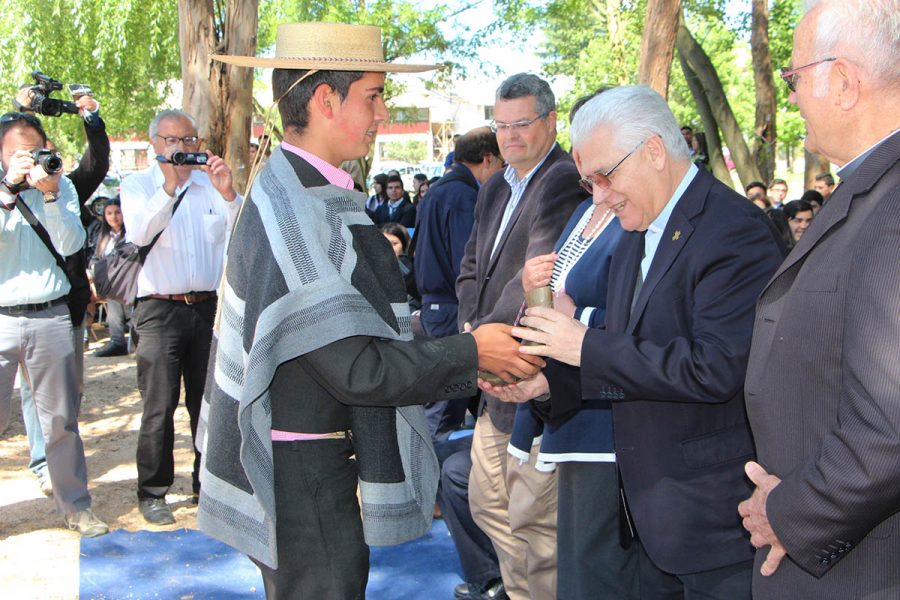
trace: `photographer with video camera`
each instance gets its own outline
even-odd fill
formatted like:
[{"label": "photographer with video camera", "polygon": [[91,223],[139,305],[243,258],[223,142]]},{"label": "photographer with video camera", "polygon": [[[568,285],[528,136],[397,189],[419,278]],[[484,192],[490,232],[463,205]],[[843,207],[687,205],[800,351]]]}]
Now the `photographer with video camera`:
[{"label": "photographer with video camera", "polygon": [[109,170],[110,164],[110,144],[103,121],[99,114],[99,103],[93,96],[89,86],[82,84],[69,84],[68,89],[73,98],[72,102],[50,97],[52,93],[63,88],[62,82],[42,74],[38,70],[31,73],[36,83],[22,85],[12,103],[17,111],[56,117],[65,114],[79,114],[83,120],[88,145],[77,167],[67,176],[73,183],[78,194],[82,225],[86,227],[92,222],[92,216],[85,206],[86,202],[103,181]]},{"label": "photographer with video camera", "polygon": [[[223,271],[226,240],[238,213],[241,200],[233,188],[231,172],[222,158],[199,152],[200,140],[193,117],[180,110],[166,110],[155,116],[148,130],[157,159],[147,170],[132,175],[123,181],[120,195],[127,240],[141,247],[152,245],[138,276],[134,321],[139,340],[136,352],[138,385],[144,403],[137,450],[139,509],[148,523],[162,525],[176,522],[164,498],[174,480],[173,444],[174,436],[173,415],[179,399],[180,381],[184,380],[185,402],[190,418],[192,438],[196,432],[205,380],[216,305],[216,293]],[[192,490],[196,501],[199,490],[200,454],[195,450]]]},{"label": "photographer with video camera", "polygon": [[59,155],[46,149],[47,139],[39,119],[25,113],[13,112],[0,116],[0,157],[4,173],[0,188],[0,332],[0,432],[7,426],[15,377],[18,368],[31,385],[46,447],[46,457],[53,494],[67,527],[87,538],[107,533],[108,526],[93,514],[87,486],[87,475],[83,445],[78,432],[77,418],[80,405],[75,343],[60,343],[73,337],[73,316],[67,304],[72,288],[63,257],[76,253],[83,247],[85,236],[74,186],[62,176],[62,163]]}]

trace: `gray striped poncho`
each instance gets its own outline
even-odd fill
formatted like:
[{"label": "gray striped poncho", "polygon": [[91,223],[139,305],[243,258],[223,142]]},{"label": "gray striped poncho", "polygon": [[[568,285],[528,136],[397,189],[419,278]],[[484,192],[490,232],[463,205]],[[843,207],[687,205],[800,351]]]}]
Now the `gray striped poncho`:
[{"label": "gray striped poncho", "polygon": [[[369,336],[398,340],[412,340],[406,294],[386,293],[391,302],[375,307],[350,281],[355,269],[367,268],[386,280],[380,265],[354,251],[353,226],[374,227],[363,209],[366,196],[331,185],[306,189],[280,147],[273,153],[258,178],[230,241],[215,336],[197,438],[202,457],[198,526],[202,531],[277,569],[276,525],[269,388],[278,365],[348,336]],[[421,407],[414,406],[398,408],[352,408],[353,433],[359,469],[364,533],[369,545],[393,545],[422,536],[430,527],[439,471]],[[401,460],[405,480],[392,483],[399,466]],[[296,391],[302,403],[302,390]]]}]

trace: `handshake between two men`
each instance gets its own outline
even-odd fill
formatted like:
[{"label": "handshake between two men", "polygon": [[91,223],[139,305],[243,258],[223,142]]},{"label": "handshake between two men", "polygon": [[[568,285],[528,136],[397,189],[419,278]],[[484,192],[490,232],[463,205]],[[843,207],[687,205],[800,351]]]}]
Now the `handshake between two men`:
[{"label": "handshake between two men", "polygon": [[[496,323],[483,325],[472,332],[478,342],[479,368],[492,373],[503,380],[505,385],[479,376],[478,385],[482,390],[506,402],[522,403],[549,393],[549,383],[541,371],[545,364],[541,357],[548,357],[576,367],[580,366],[582,345],[588,326],[573,318],[575,306],[570,296],[563,290],[552,293],[553,307],[535,306],[528,308],[518,327],[514,327]],[[526,295],[549,285],[554,263],[559,255],[553,253],[535,257],[527,261],[523,270],[523,285]],[[479,335],[483,336],[487,345],[483,356],[482,345]]]}]

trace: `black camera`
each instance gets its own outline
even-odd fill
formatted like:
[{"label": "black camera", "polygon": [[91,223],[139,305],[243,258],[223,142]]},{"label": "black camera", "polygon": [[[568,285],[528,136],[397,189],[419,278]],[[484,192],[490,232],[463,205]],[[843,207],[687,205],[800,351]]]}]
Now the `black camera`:
[{"label": "black camera", "polygon": [[47,76],[38,71],[33,71],[32,76],[36,83],[29,88],[31,99],[31,106],[17,106],[17,109],[28,108],[36,113],[48,116],[59,116],[64,113],[78,114],[79,110],[75,103],[54,98],[49,97],[52,92],[61,90],[63,86],[62,82]]},{"label": "black camera", "polygon": [[181,166],[184,165],[206,165],[208,161],[208,154],[204,153],[186,152],[178,150],[174,151],[169,159],[162,155],[157,156],[157,161]]},{"label": "black camera", "polygon": [[58,152],[48,149],[37,149],[32,152],[32,156],[35,164],[40,166],[48,174],[53,175],[63,170],[63,160],[61,156]]}]

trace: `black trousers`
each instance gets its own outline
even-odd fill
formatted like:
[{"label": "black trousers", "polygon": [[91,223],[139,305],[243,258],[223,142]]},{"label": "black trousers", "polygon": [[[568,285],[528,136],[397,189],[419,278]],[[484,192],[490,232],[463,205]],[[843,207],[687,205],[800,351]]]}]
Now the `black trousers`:
[{"label": "black trousers", "polygon": [[276,534],[278,569],[274,570],[255,560],[262,573],[267,600],[302,600],[307,599],[364,600],[369,568],[369,548],[365,543],[356,491],[358,473],[350,440],[326,440],[273,442],[277,525]]},{"label": "black trousers", "polygon": [[620,600],[636,600],[641,597],[638,585],[638,552],[635,543],[627,550],[620,546],[618,487],[615,463],[593,462],[566,462],[558,464],[558,571],[557,596],[559,600],[591,600],[604,598]]},{"label": "black trousers", "polygon": [[212,332],[216,308],[215,298],[191,306],[184,303],[154,299],[138,301],[133,318],[140,340],[136,352],[138,385],[143,403],[143,411],[137,447],[138,498],[163,498],[174,481],[174,413],[178,403],[182,379],[184,385],[185,405],[189,414],[192,440],[195,456],[192,477],[192,490],[197,493],[200,487],[199,476],[200,455],[193,443],[195,437],[207,372]]},{"label": "black trousers", "polygon": [[490,539],[475,523],[471,514],[468,498],[468,481],[472,465],[470,448],[472,437],[467,437],[469,446],[451,455],[443,462],[441,474],[441,491],[439,498],[444,519],[457,550],[466,582],[481,586],[501,576],[497,557]]},{"label": "black trousers", "polygon": [[678,575],[668,573],[661,570],[653,563],[638,539],[633,544],[638,547],[639,557],[639,571],[641,598],[651,600],[752,600],[751,588],[753,569],[752,560],[697,573]]}]

